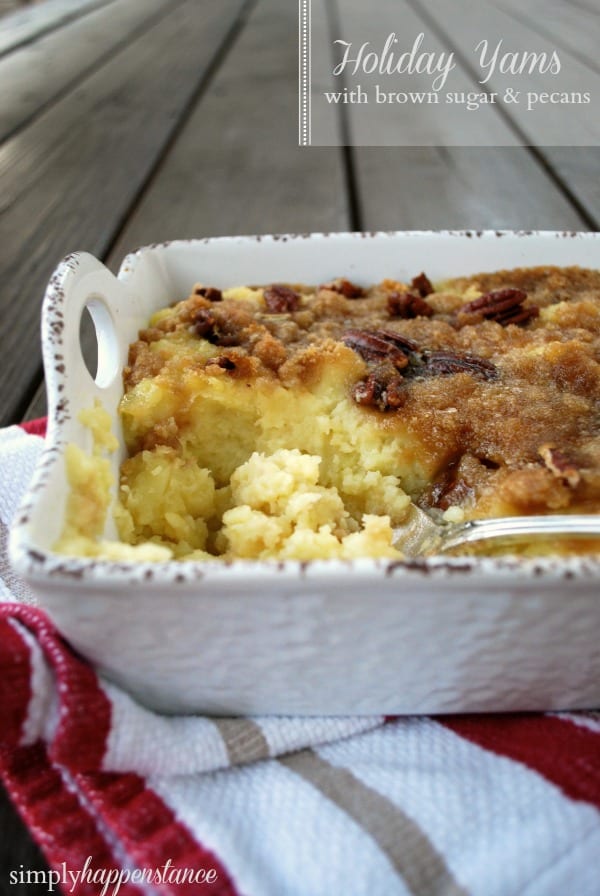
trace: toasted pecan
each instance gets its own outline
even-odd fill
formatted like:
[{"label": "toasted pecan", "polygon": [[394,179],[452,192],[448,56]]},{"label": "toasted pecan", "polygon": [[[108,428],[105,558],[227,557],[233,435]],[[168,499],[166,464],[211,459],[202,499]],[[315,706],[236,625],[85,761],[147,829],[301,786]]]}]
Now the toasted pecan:
[{"label": "toasted pecan", "polygon": [[409,359],[404,350],[408,342],[413,345],[409,340],[405,340],[397,334],[384,330],[377,330],[373,331],[353,329],[349,329],[342,336],[342,341],[360,355],[367,362],[378,362],[384,360],[389,360],[398,371],[408,366]]},{"label": "toasted pecan", "polygon": [[205,298],[212,302],[217,302],[222,301],[223,297],[222,292],[220,289],[213,287],[206,287],[198,285],[194,289],[194,294]]},{"label": "toasted pecan", "polygon": [[493,363],[477,356],[459,353],[452,351],[442,350],[440,351],[425,351],[422,355],[424,366],[423,371],[425,375],[449,375],[459,373],[466,373],[487,380],[497,379],[498,371]]},{"label": "toasted pecan", "polygon": [[573,488],[577,486],[581,480],[581,474],[575,463],[561,450],[550,444],[545,444],[540,447],[538,452],[542,459],[547,469],[556,477],[566,482],[569,486]]},{"label": "toasted pecan", "polygon": [[402,406],[406,400],[406,393],[403,387],[404,383],[403,377],[390,365],[380,365],[372,371],[362,380],[353,387],[352,396],[355,402],[360,405],[370,407],[376,407],[381,411],[394,410]]},{"label": "toasted pecan", "polygon": [[274,284],[264,290],[264,298],[266,306],[269,312],[274,313],[288,313],[298,310],[300,303],[300,295],[291,288],[281,284]]},{"label": "toasted pecan", "polygon": [[435,291],[431,282],[424,272],[423,272],[411,280],[411,287],[416,290],[421,298],[425,298]]},{"label": "toasted pecan", "polygon": [[491,291],[466,304],[459,309],[459,316],[463,315],[476,314],[487,320],[495,321],[504,326],[511,324],[522,324],[539,315],[539,308],[535,306],[523,307],[523,303],[527,298],[527,293],[519,289],[509,287]]},{"label": "toasted pecan", "polygon": [[394,291],[388,296],[387,303],[387,310],[391,316],[406,319],[410,319],[421,316],[429,317],[434,314],[433,308],[420,296],[409,292],[398,292]]},{"label": "toasted pecan", "polygon": [[361,298],[365,295],[365,291],[359,286],[344,278],[337,278],[321,286],[322,289],[327,289],[338,293],[349,299],[354,299]]},{"label": "toasted pecan", "polygon": [[234,324],[230,321],[219,316],[211,309],[201,308],[195,314],[192,320],[192,332],[211,343],[222,347],[229,346],[234,346],[239,344],[239,334]]}]

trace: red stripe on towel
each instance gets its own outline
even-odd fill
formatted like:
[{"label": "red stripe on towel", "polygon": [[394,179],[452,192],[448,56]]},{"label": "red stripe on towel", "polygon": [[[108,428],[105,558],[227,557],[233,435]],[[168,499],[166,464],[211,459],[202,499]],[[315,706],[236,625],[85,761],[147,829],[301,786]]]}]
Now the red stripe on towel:
[{"label": "red stripe on towel", "polygon": [[[201,883],[194,881],[154,884],[161,893],[178,895],[203,893],[207,896],[236,896],[237,892],[225,867],[213,853],[198,843],[188,829],[176,819],[171,809],[135,774],[110,774],[101,772],[111,722],[111,705],[92,668],[78,658],[60,636],[42,611],[25,605],[0,604],[0,624],[10,627],[10,638],[5,640],[7,665],[17,657],[16,667],[20,670],[12,683],[24,708],[15,701],[12,726],[15,732],[12,743],[19,737],[30,696],[29,648],[8,620],[13,617],[34,634],[55,674],[59,698],[60,712],[55,738],[48,751],[49,759],[74,773],[74,782],[86,801],[141,869],[161,869],[169,862],[173,873],[215,869],[215,882]],[[75,809],[80,806],[63,785],[60,774],[49,762],[44,747],[39,744],[32,748],[22,748],[6,761],[17,763],[16,769],[6,771],[7,787],[33,833],[37,831],[48,860],[56,865],[65,860],[72,870],[82,867],[88,855],[96,856],[99,846],[90,842],[92,832],[99,838],[91,816],[85,815],[80,824],[89,833],[83,839],[84,847],[71,854],[66,849],[73,825],[77,829]],[[54,815],[68,817],[65,834]],[[33,792],[25,792],[24,781],[29,776],[33,781]],[[43,840],[52,827],[51,842]],[[37,802],[39,795],[44,801],[40,811]],[[73,892],[100,892],[94,889]],[[114,861],[109,867],[119,867]]]},{"label": "red stripe on towel", "polygon": [[179,822],[172,811],[153,790],[145,785],[144,779],[135,774],[81,774],[77,776],[77,783],[95,809],[109,827],[117,833],[126,850],[139,867],[161,869],[168,861],[173,873],[187,871],[214,870],[217,876],[215,882],[203,883],[167,881],[152,884],[162,893],[179,896],[237,896],[237,891],[227,870],[215,854],[198,842],[185,825]]},{"label": "red stripe on towel", "polygon": [[94,670],[75,655],[70,647],[57,632],[43,612],[36,608],[23,605],[5,604],[0,606],[0,617],[15,617],[34,634],[55,674],[60,705],[59,719],[55,736],[50,750],[51,758],[72,770],[96,770],[101,768],[111,724],[111,703],[101,688]]},{"label": "red stripe on towel", "polygon": [[[80,804],[76,796],[65,785],[60,774],[50,763],[44,745],[40,741],[32,746],[0,750],[0,772],[8,792],[28,827],[40,846],[49,864],[60,874],[64,871],[83,872],[75,883],[69,876],[63,891],[78,896],[95,896],[103,891],[103,885],[97,878],[94,884],[92,875],[112,870],[115,875],[120,868],[120,864],[98,831],[95,822]],[[138,887],[124,883],[119,890],[120,896],[137,896],[143,892]],[[103,892],[112,892],[110,887]],[[15,868],[17,875],[21,869]]]},{"label": "red stripe on towel", "polygon": [[18,631],[7,617],[0,620],[0,704],[3,710],[1,737],[4,744],[16,746],[21,738],[31,696],[31,677],[30,650]]},{"label": "red stripe on towel", "polygon": [[522,763],[556,785],[571,799],[591,803],[600,809],[600,733],[577,725],[568,720],[550,716],[522,714],[512,715],[461,716],[438,718],[438,722],[461,736],[485,749]]},{"label": "red stripe on towel", "polygon": [[28,433],[45,437],[47,428],[47,417],[37,418],[37,419],[20,423],[20,427]]}]

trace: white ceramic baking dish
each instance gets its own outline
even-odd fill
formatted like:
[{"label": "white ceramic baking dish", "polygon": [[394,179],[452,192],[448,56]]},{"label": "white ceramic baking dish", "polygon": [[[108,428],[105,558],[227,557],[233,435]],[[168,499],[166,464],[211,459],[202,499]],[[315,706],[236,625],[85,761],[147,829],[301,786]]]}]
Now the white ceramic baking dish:
[{"label": "white ceramic baking dish", "polygon": [[[45,450],[11,534],[11,560],[70,642],[109,676],[150,706],[169,712],[342,714],[351,713],[422,713],[598,707],[600,703],[600,562],[596,558],[522,560],[507,558],[431,559],[402,563],[376,560],[268,563],[264,562],[132,564],[59,557],[49,551],[61,528],[66,492],[62,450],[69,441],[90,448],[90,434],[77,422],[77,414],[97,397],[113,415],[121,393],[121,369],[130,343],[155,309],[187,296],[196,280],[220,287],[236,284],[279,281],[323,282],[341,274],[364,284],[387,276],[405,280],[424,270],[433,279],[521,265],[600,265],[600,236],[586,233],[403,232],[211,239],[148,246],[125,258],[117,281],[95,258],[81,252],[65,259],[51,279],[44,302],[42,336],[49,404],[49,427]],[[79,342],[80,316],[85,305],[93,311],[99,343],[99,371],[94,383],[83,362]]]}]

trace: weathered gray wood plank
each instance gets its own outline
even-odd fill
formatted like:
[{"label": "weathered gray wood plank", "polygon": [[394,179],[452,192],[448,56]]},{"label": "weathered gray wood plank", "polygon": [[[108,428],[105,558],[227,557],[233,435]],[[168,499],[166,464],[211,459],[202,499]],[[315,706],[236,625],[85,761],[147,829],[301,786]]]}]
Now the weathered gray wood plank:
[{"label": "weathered gray wood plank", "polygon": [[[524,137],[524,142],[535,146],[552,145],[600,145],[600,121],[597,114],[600,91],[600,75],[566,49],[560,49],[562,66],[559,75],[539,71],[537,66],[516,76],[497,67],[484,86],[502,96],[508,88],[520,91],[521,102],[503,103],[504,114],[516,123]],[[489,50],[493,49],[500,37],[503,41],[502,52],[547,52],[549,57],[554,48],[552,42],[524,20],[518,20],[491,2],[481,2],[474,4],[469,0],[452,0],[452,4],[428,4],[420,0],[409,0],[426,22],[434,20],[445,35],[449,45],[455,48],[481,78],[482,70],[478,64],[478,53],[473,52],[484,36],[488,40]],[[530,92],[538,94],[550,91],[568,93],[590,93],[592,104],[535,105],[529,108],[525,98]]]},{"label": "weathered gray wood plank", "polygon": [[[557,189],[561,190],[578,212],[583,228],[600,228],[600,123],[590,115],[588,125],[599,134],[589,146],[537,146],[536,155],[546,168]],[[472,4],[464,0],[457,0],[453,6],[454,14],[437,20],[438,25],[445,34],[449,47],[455,47],[464,54],[472,52],[472,48],[487,27],[488,33],[510,34],[512,29],[519,28],[518,33],[534,40],[536,33],[533,29],[516,22],[506,13],[488,3]],[[572,56],[568,58],[570,68],[584,83],[597,85],[599,75],[586,67]],[[512,115],[519,126],[527,133],[527,112],[514,105]],[[424,20],[428,20],[427,13],[432,8],[421,0],[411,0],[412,5],[421,10]],[[530,80],[533,89],[547,89],[548,85],[543,80],[543,75]],[[507,82],[505,78],[499,78],[494,83],[490,82],[491,89],[501,89]],[[515,195],[523,189],[526,197],[529,192],[525,185],[516,184]],[[561,106],[555,114],[562,116],[562,110],[569,107]],[[595,86],[594,95],[598,94],[600,88]],[[568,134],[568,124],[565,120],[565,129]]]},{"label": "weathered gray wood plank", "polygon": [[[395,229],[484,228],[567,229],[582,227],[584,221],[537,161],[522,147],[494,147],[468,148],[444,145],[445,139],[456,140],[456,124],[452,106],[432,106],[438,121],[438,145],[417,147],[357,147],[352,151],[362,225],[366,229]],[[438,52],[452,48],[435,40],[426,20],[406,2],[389,2],[378,3],[378,32],[387,33],[397,30],[399,20],[403,25],[403,33],[411,39],[421,31],[427,34],[427,47]],[[358,26],[369,14],[358,0],[338,0],[341,21],[351,26],[349,34],[361,33]],[[422,115],[422,107],[414,107],[405,112],[403,107],[394,129],[394,121],[389,121],[388,140],[400,144],[404,137],[399,129],[409,126],[410,118]],[[453,75],[453,90],[478,90],[474,76],[459,64]],[[488,109],[488,126],[493,126],[500,140],[505,138],[507,126],[494,106]],[[365,106],[343,106],[348,116],[364,115]]]},{"label": "weathered gray wood plank", "polygon": [[500,147],[496,148],[423,147],[419,148],[357,148],[354,154],[363,224],[366,229],[585,229],[585,223],[570,203],[525,148]]},{"label": "weathered gray wood plank", "polygon": [[111,4],[94,10],[63,28],[59,28],[14,52],[0,59],[0,82],[2,86],[3,98],[0,107],[0,142],[17,128],[23,127],[39,110],[108,58],[110,54],[125,46],[139,30],[149,28],[160,13],[165,14],[178,0],[115,0]]},{"label": "weathered gray wood plank", "polygon": [[563,47],[595,71],[600,70],[600,62],[598,56],[598,48],[600,41],[600,7],[596,10],[596,14],[585,8],[576,6],[563,0],[530,0],[525,4],[519,0],[494,0],[498,5],[516,20],[526,24],[534,31],[546,37],[559,49]]},{"label": "weathered gray wood plank", "polygon": [[89,11],[112,2],[114,0],[47,0],[42,4],[28,7],[3,17],[0,21],[0,56],[49,31],[85,14]]},{"label": "weathered gray wood plank", "polygon": [[[297,12],[293,4],[282,4],[276,0],[261,0],[169,153],[110,254],[109,264],[116,270],[125,254],[140,245],[172,238],[230,234],[347,229],[350,221],[342,149],[300,148],[297,144]],[[329,52],[323,8],[314,4],[315,34],[321,52]],[[41,386],[26,412],[28,420],[45,414],[45,390]],[[322,80],[328,78],[329,67],[317,62],[314,75]],[[339,142],[339,121],[330,117],[328,124]]]},{"label": "weathered gray wood plank", "polygon": [[[496,0],[506,11],[520,21],[527,22],[530,27],[554,42],[556,46],[565,48],[596,72],[600,71],[600,58],[597,53],[600,42],[600,5],[568,2],[564,0],[530,0],[525,4],[517,0]],[[596,228],[600,226],[600,147],[574,147],[541,147],[541,154],[565,188],[586,213],[588,226]]]},{"label": "weathered gray wood plank", "polygon": [[3,422],[15,419],[27,387],[32,387],[40,372],[39,331],[39,304],[47,280],[57,262],[65,253],[81,248],[103,256],[128,210],[153,170],[170,137],[196,93],[215,56],[240,13],[244,0],[223,0],[218,4],[188,0],[112,58],[111,63],[82,82],[76,89],[0,148],[0,246],[0,342],[3,346],[3,363],[0,373],[0,399]]},{"label": "weathered gray wood plank", "polygon": [[600,10],[596,1],[597,0],[570,0],[575,7],[579,9],[583,9],[590,12],[594,14],[600,14]]},{"label": "weathered gray wood plank", "polygon": [[[297,144],[297,6],[275,0],[263,0],[256,7],[234,47],[185,126],[159,174],[139,204],[112,253],[112,264],[118,263],[126,252],[145,243],[171,238],[229,234],[345,229],[350,224],[341,149],[300,148]],[[325,40],[324,23],[315,22],[317,40]],[[322,16],[322,4],[313,4],[313,16]]]}]

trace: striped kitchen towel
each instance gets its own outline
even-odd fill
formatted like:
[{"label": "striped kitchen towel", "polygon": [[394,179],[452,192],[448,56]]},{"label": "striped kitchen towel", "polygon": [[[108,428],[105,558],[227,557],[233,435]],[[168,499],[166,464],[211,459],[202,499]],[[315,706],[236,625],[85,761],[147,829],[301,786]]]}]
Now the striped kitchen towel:
[{"label": "striped kitchen towel", "polygon": [[[70,649],[6,563],[6,529],[43,443],[40,423],[26,432],[17,426],[0,432],[0,589],[0,710],[2,721],[0,773],[13,799],[51,866],[33,880],[51,890],[77,894],[244,894],[248,896],[394,896],[398,894],[443,894],[595,896],[600,892],[600,716],[592,713],[416,718],[242,718],[165,717],[147,710],[102,677]],[[31,870],[17,866],[2,884],[23,882]]]}]

